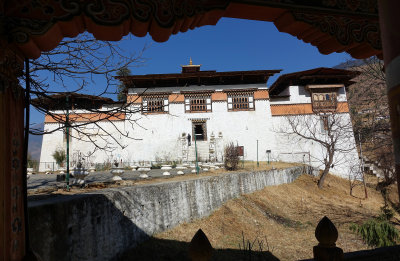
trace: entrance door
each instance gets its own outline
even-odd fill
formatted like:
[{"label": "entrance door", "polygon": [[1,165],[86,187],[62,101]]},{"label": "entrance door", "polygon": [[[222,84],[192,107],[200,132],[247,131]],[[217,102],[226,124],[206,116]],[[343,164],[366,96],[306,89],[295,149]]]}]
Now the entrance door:
[{"label": "entrance door", "polygon": [[196,134],[196,140],[199,141],[205,141],[207,140],[206,123],[207,122],[193,122],[192,138],[194,141],[194,137]]}]

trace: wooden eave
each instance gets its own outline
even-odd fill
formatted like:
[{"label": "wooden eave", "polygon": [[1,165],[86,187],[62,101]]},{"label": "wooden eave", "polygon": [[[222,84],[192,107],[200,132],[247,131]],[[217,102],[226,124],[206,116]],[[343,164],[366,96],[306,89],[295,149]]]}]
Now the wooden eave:
[{"label": "wooden eave", "polygon": [[[54,110],[77,109],[98,109],[107,104],[118,104],[121,102],[116,102],[109,98],[102,97],[91,95],[82,94],[76,93],[60,93],[48,96],[41,96],[30,101],[36,107],[41,108],[47,110]],[[68,97],[68,104],[67,101],[67,95]]]},{"label": "wooden eave", "polygon": [[347,87],[353,83],[352,79],[360,74],[359,72],[340,69],[326,68],[321,67],[309,70],[291,73],[282,75],[273,83],[269,89],[270,95],[274,96],[278,95],[286,88],[291,85],[299,85],[304,86],[312,84],[317,85],[338,84],[342,84]]},{"label": "wooden eave", "polygon": [[38,58],[42,52],[51,50],[57,46],[63,38],[68,37],[73,38],[86,31],[94,35],[95,39],[117,41],[129,33],[142,38],[149,33],[155,41],[162,42],[167,41],[171,35],[206,25],[215,25],[221,17],[226,17],[273,22],[279,31],[291,34],[299,39],[316,46],[322,54],[328,54],[334,52],[346,52],[355,58],[365,58],[375,55],[382,56],[382,47],[380,36],[377,0],[342,1],[270,0],[226,0],[210,1],[172,0],[168,2],[144,0],[139,2],[132,0],[113,1],[107,0],[91,0],[74,2],[70,1],[31,1],[6,1],[2,10],[3,15],[2,31],[8,41],[10,47],[26,58]]},{"label": "wooden eave", "polygon": [[281,70],[256,70],[252,71],[236,71],[226,72],[206,71],[202,71],[194,73],[164,74],[132,75],[134,76],[116,76],[116,78],[120,80],[129,88],[140,88],[163,87],[190,86],[188,85],[206,85],[249,84],[266,83],[269,77],[277,73],[281,72]]},{"label": "wooden eave", "polygon": [[344,84],[309,84],[311,85],[306,85],[305,88],[308,89],[336,89],[344,87]]}]

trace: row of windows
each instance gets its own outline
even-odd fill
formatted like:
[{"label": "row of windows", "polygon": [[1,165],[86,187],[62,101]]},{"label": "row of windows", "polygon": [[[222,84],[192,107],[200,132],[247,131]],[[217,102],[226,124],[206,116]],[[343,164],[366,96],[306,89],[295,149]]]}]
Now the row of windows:
[{"label": "row of windows", "polygon": [[[210,96],[202,97],[193,97],[185,98],[185,112],[189,113],[194,112],[212,112],[212,102]],[[142,104],[142,109],[143,113],[163,113],[168,112],[168,97],[162,97],[160,98],[152,98],[148,99],[144,98]],[[234,96],[228,97],[228,111],[250,110],[254,110],[254,99],[252,95],[246,95],[242,96]]]}]

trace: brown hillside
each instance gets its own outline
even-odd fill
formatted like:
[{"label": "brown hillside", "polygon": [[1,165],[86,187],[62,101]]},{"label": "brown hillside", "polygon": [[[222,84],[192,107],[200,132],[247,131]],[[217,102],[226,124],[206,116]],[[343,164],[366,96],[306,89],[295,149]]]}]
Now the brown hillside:
[{"label": "brown hillside", "polygon": [[[258,239],[253,247],[256,251],[260,248],[257,242],[263,241],[263,250],[270,250],[273,255],[281,260],[298,260],[312,257],[312,247],[317,244],[314,234],[315,227],[320,219],[325,215],[333,221],[339,232],[338,246],[346,252],[368,248],[358,236],[349,231],[349,225],[353,222],[359,223],[379,215],[383,200],[381,194],[374,189],[375,178],[370,178],[368,189],[368,200],[359,199],[363,196],[362,187],[356,188],[356,197],[350,196],[348,180],[331,176],[327,178],[325,186],[322,190],[317,189],[316,179],[308,175],[304,175],[291,184],[268,187],[258,192],[229,201],[210,216],[190,223],[181,224],[173,229],[159,234],[127,254],[124,260],[188,260],[187,253],[188,243],[199,228],[203,230],[214,248],[219,250],[214,252],[213,260],[248,260],[239,246],[243,241],[242,232],[245,239],[253,241]],[[270,255],[268,259],[259,260],[273,260]],[[392,194],[398,193],[393,188]]]}]

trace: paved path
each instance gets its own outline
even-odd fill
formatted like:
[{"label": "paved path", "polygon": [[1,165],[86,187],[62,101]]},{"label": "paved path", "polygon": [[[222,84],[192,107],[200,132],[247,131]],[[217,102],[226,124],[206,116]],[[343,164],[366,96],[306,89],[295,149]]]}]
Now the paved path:
[{"label": "paved path", "polygon": [[[57,182],[56,177],[57,179],[57,174],[32,174],[28,180],[28,190],[49,188],[62,187],[65,185],[65,182]],[[89,184],[95,182],[103,182],[112,181],[112,174],[108,171],[100,171],[91,173],[85,178],[85,182]],[[177,175],[178,170],[174,169],[168,170],[172,176],[163,176],[163,173],[167,170],[156,169],[152,169],[148,174],[149,178],[164,177],[166,178]],[[137,171],[130,171],[125,170],[125,172],[122,176],[122,180],[135,180],[142,179],[138,176],[141,174]],[[190,173],[192,169],[186,169],[182,171],[186,174]],[[71,184],[75,181],[73,178],[70,180]]]}]

